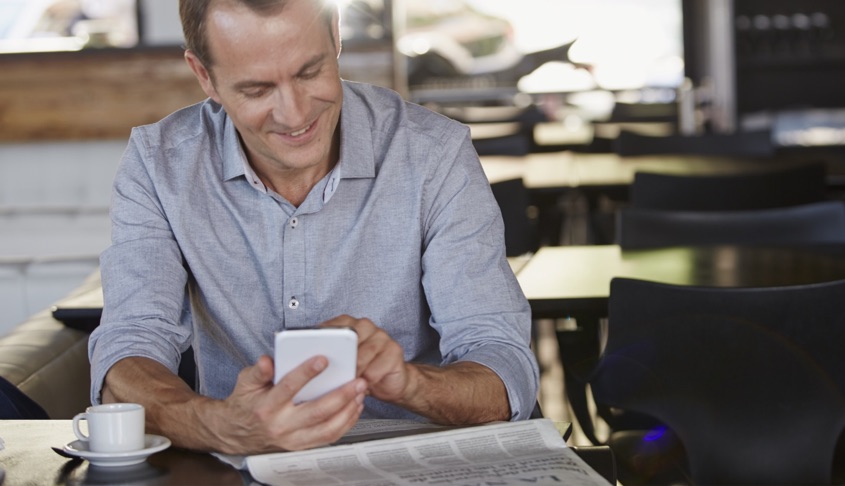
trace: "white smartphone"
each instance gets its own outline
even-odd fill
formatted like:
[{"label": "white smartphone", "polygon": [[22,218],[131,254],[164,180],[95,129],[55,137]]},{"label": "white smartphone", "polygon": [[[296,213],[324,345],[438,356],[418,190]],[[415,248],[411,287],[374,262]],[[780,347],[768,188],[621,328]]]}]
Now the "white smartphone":
[{"label": "white smartphone", "polygon": [[317,328],[313,329],[305,329],[285,330],[277,333],[275,339],[275,370],[274,383],[278,383],[281,378],[308,359],[314,356],[323,355],[328,359],[328,367],[306,384],[296,395],[293,400],[295,404],[315,399],[353,380],[356,373],[358,340],[356,332],[348,328]]}]

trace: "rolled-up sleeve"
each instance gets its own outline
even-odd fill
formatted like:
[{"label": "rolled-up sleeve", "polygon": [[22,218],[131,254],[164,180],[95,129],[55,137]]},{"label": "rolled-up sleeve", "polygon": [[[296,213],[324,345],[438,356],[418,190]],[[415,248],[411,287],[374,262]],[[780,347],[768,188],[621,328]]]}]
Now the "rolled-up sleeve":
[{"label": "rolled-up sleeve", "polygon": [[467,133],[463,140],[450,150],[448,145],[444,146],[443,163],[431,174],[426,194],[427,212],[423,218],[424,226],[423,283],[432,314],[431,324],[441,335],[440,349],[445,364],[457,361],[473,361],[488,367],[500,377],[506,386],[513,420],[529,418],[537,398],[539,380],[537,363],[530,347],[531,315],[530,308],[506,259],[504,247],[504,228],[500,212]]},{"label": "rolled-up sleeve", "polygon": [[104,379],[109,369],[119,360],[131,356],[147,357],[162,363],[173,371],[177,371],[181,352],[188,347],[191,335],[190,327],[181,322],[184,309],[187,274],[182,263],[182,257],[154,188],[150,165],[145,163],[144,145],[141,134],[135,129],[116,175],[112,197],[112,245],[101,255],[100,263],[104,294],[104,307],[100,325],[92,334],[89,344],[89,357],[91,364],[91,403],[99,403]]}]

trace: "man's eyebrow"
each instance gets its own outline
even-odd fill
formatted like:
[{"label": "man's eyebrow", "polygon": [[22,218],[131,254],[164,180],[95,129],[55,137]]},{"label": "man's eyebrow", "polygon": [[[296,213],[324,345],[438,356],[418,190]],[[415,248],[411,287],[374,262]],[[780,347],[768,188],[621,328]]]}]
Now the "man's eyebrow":
[{"label": "man's eyebrow", "polygon": [[265,81],[250,80],[246,80],[235,83],[234,89],[239,91],[254,88],[261,88],[272,87],[275,85],[273,82]]},{"label": "man's eyebrow", "polygon": [[325,54],[320,53],[316,55],[307,61],[300,69],[297,73],[298,76],[302,75],[311,69],[315,66],[323,62],[325,58]]},{"label": "man's eyebrow", "polygon": [[[233,88],[236,90],[243,90],[255,88],[269,88],[275,86],[275,83],[270,81],[250,80],[243,80],[245,81],[240,81],[234,84]],[[317,65],[323,62],[326,56],[323,54],[317,54],[306,62],[299,70],[296,75],[299,77]]]}]

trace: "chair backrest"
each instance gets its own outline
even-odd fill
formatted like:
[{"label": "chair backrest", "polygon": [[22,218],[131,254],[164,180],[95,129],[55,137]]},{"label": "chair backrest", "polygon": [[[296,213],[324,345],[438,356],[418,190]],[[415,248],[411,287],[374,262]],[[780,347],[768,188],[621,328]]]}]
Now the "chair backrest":
[{"label": "chair backrest", "polygon": [[[613,150],[621,156],[631,156],[653,154],[679,154],[769,157],[775,154],[775,147],[772,140],[770,131],[741,132],[732,134],[679,135],[657,136],[645,135],[622,130],[612,144]],[[618,103],[614,107],[613,117],[618,117],[617,109],[625,106]],[[658,108],[665,112],[667,108]]]},{"label": "chair backrest", "polygon": [[537,107],[533,105],[524,108],[510,107],[467,107],[441,110],[447,115],[468,124],[471,130],[473,145],[479,155],[511,155],[518,156],[527,154],[536,148],[533,134],[535,125],[548,120],[547,116]]},{"label": "chair backrest", "polygon": [[531,141],[529,137],[521,132],[516,134],[485,138],[473,139],[472,142],[477,154],[481,156],[488,155],[508,155],[519,156],[528,154],[531,150]]},{"label": "chair backrest", "polygon": [[617,211],[616,228],[616,241],[622,248],[638,248],[683,245],[730,244],[798,244],[845,243],[845,204],[837,201],[827,201],[817,203],[778,208],[736,211],[683,211],[624,208]]},{"label": "chair backrest", "polygon": [[845,427],[845,354],[841,350],[845,335],[845,281],[788,287],[756,288],[710,288],[669,285],[617,277],[611,284],[607,344],[590,382],[596,402],[651,415],[669,427],[684,443],[694,484],[830,484],[836,445]]},{"label": "chair backrest", "polygon": [[505,243],[507,256],[516,256],[535,251],[539,244],[539,237],[536,222],[531,220],[528,213],[530,202],[528,193],[521,179],[511,179],[498,182],[491,183],[491,189],[501,211],[505,228]]},{"label": "chair backrest", "polygon": [[635,173],[630,189],[630,205],[638,208],[705,211],[759,209],[804,204],[826,200],[826,169],[823,163],[809,163],[784,169],[750,173],[703,176],[695,176],[642,172]]}]

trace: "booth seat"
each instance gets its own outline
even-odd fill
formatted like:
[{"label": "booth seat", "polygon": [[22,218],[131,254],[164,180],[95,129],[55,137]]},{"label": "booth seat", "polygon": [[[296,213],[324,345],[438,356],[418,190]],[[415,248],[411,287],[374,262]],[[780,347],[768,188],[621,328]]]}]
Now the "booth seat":
[{"label": "booth seat", "polygon": [[[87,354],[88,333],[83,330],[74,329],[53,318],[51,308],[47,308],[34,314],[0,338],[0,375],[41,406],[51,419],[70,419],[90,404],[89,394],[90,386],[90,367]],[[56,303],[58,305],[100,287],[99,272],[95,272],[67,296]]]}]

